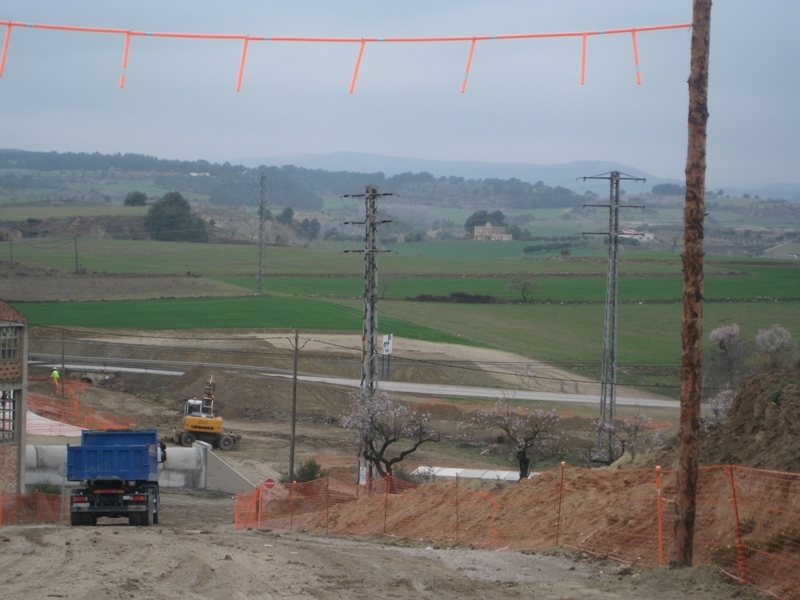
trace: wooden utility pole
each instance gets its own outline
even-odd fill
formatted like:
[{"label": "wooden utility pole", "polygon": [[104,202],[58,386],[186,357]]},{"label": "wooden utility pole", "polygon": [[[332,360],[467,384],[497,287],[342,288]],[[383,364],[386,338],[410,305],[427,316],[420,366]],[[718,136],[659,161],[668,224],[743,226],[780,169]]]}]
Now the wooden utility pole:
[{"label": "wooden utility pole", "polygon": [[711,0],[693,0],[693,24],[691,44],[691,69],[689,81],[688,141],[686,171],[686,194],[684,214],[684,242],[683,263],[684,279],[683,302],[680,421],[679,434],[679,459],[674,529],[675,549],[672,565],[676,567],[688,567],[692,565],[699,455],[698,444],[700,408],[702,392],[702,344],[703,280],[706,150],[706,134],[708,115],[708,77],[710,36]]},{"label": "wooden utility pole", "polygon": [[292,397],[291,418],[290,455],[289,474],[289,483],[294,482],[294,463],[296,432],[296,418],[297,396],[297,375],[299,347],[299,330],[296,330],[294,340],[294,356],[293,379]]}]

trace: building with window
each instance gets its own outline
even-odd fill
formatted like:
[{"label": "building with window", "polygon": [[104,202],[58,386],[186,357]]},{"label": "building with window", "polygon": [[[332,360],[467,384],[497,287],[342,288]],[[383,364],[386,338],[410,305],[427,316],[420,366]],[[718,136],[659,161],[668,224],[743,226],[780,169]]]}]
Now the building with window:
[{"label": "building with window", "polygon": [[24,491],[25,441],[27,401],[27,317],[4,302],[0,300],[0,492],[20,493]]},{"label": "building with window", "polygon": [[494,226],[491,222],[487,222],[485,226],[474,226],[474,240],[480,240],[503,241],[508,241],[512,240],[512,234],[506,233],[506,226]]}]

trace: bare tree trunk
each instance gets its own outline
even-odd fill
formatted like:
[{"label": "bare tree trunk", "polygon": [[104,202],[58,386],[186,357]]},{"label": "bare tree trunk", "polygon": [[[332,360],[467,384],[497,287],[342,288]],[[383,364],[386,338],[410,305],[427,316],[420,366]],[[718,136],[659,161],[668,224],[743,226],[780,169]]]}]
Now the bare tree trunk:
[{"label": "bare tree trunk", "polygon": [[703,309],[704,203],[706,160],[706,128],[708,117],[708,82],[711,0],[693,0],[693,27],[691,45],[691,71],[689,81],[688,143],[686,170],[686,195],[684,215],[684,244],[683,259],[684,281],[683,303],[681,397],[679,440],[679,465],[677,477],[676,517],[674,525],[675,541],[675,553],[672,565],[678,567],[686,567],[692,564],[698,470],[698,442],[700,406],[702,390],[702,321]]}]

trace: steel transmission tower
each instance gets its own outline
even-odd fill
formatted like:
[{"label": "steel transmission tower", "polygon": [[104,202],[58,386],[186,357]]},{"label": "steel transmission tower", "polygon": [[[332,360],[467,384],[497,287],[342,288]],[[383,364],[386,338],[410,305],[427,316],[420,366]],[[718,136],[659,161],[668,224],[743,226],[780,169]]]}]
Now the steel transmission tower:
[{"label": "steel transmission tower", "polygon": [[390,223],[390,220],[379,220],[378,201],[379,197],[394,195],[390,193],[381,193],[375,186],[366,186],[365,194],[347,195],[343,197],[363,197],[365,201],[365,222],[345,222],[351,225],[361,224],[365,225],[365,243],[364,250],[356,250],[350,252],[363,252],[365,263],[364,288],[364,310],[363,314],[361,388],[363,399],[370,398],[375,391],[377,384],[377,357],[380,353],[380,347],[378,341],[378,310],[377,306],[378,290],[378,262],[377,257],[380,252],[379,245],[378,227],[382,224]]},{"label": "steel transmission tower", "polygon": [[610,197],[608,205],[584,205],[591,207],[603,207],[609,209],[609,229],[607,234],[599,234],[608,236],[609,254],[608,260],[602,364],[599,426],[598,431],[598,460],[610,463],[617,458],[613,456],[613,445],[616,423],[617,352],[618,294],[619,208],[644,208],[641,206],[627,205],[620,207],[620,181],[645,181],[645,179],[629,176],[616,171],[606,174],[582,178],[584,181],[588,179],[602,179],[610,181]]},{"label": "steel transmission tower", "polygon": [[260,180],[260,196],[259,219],[259,254],[258,277],[257,285],[258,292],[264,292],[264,272],[265,250],[265,232],[264,228],[265,224],[266,185],[267,176],[261,173]]},{"label": "steel transmission tower", "polygon": [[[367,185],[364,194],[347,195],[343,197],[363,197],[365,201],[365,222],[344,222],[350,225],[365,225],[365,245],[363,250],[354,250],[349,252],[363,252],[365,264],[364,286],[364,306],[362,336],[361,402],[371,399],[377,387],[377,374],[376,363],[379,352],[378,337],[378,309],[377,305],[378,291],[378,253],[383,252],[379,248],[378,226],[392,221],[380,220],[378,212],[378,199],[383,196],[395,195],[390,193],[380,193],[376,187]],[[358,453],[358,468],[357,483],[359,483],[364,449],[360,445]]]}]

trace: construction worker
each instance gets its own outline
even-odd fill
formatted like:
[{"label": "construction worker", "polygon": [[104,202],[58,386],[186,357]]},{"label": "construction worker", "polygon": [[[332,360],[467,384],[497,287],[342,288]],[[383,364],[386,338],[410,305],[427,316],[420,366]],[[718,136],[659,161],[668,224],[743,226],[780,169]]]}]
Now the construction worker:
[{"label": "construction worker", "polygon": [[59,385],[60,376],[57,368],[54,368],[50,376],[51,379],[56,389],[57,391],[59,387]]}]

